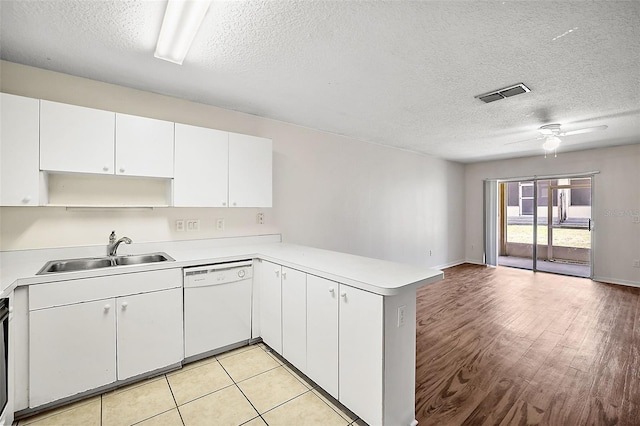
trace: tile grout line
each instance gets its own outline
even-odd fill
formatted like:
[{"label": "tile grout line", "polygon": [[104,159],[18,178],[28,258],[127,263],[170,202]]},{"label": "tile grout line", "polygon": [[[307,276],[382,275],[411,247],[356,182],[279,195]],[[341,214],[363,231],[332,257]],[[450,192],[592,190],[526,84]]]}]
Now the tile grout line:
[{"label": "tile grout line", "polygon": [[175,397],[174,393],[167,375],[166,373],[164,376],[167,384],[171,393],[173,399],[176,406],[176,409],[177,411],[183,426],[185,426],[184,420],[178,406],[177,401]]},{"label": "tile grout line", "polygon": [[[319,391],[314,392],[312,391],[316,389],[315,388],[310,390],[319,399],[326,405],[335,412],[338,416],[346,421],[348,425],[351,425],[360,418],[358,416],[354,421],[350,418],[345,418],[343,414],[345,414],[338,411],[333,403],[329,404],[328,398],[320,393]],[[320,398],[321,395],[324,398]]]},{"label": "tile grout line", "polygon": [[[319,397],[315,392],[314,394],[315,387],[307,388],[307,382],[300,377],[291,369],[292,365],[285,360],[282,364],[278,365],[281,367],[291,375],[307,389],[306,391],[266,411],[265,413],[269,412],[309,392],[310,392],[319,399],[326,405],[342,419],[347,422],[347,426],[355,424],[360,419],[357,416],[355,420],[349,418],[345,418],[342,413],[337,411],[337,407],[334,406],[324,399]],[[257,345],[265,352],[274,360],[279,363],[281,362],[276,356],[272,355],[273,349],[269,348],[267,351],[268,346],[265,343],[263,347]],[[240,381],[243,382],[251,378],[256,377],[278,367],[270,369]],[[260,414],[261,419],[263,414]],[[321,392],[315,391],[319,394]],[[238,384],[234,380],[234,383]],[[247,398],[245,394],[245,398]]]},{"label": "tile grout line", "polygon": [[[266,423],[267,423],[265,419],[263,418],[262,417],[259,411],[249,399],[238,385],[238,384],[235,380],[226,369],[218,359],[218,362],[227,375],[229,376],[233,383],[233,384],[245,398],[249,403],[261,419]],[[251,419],[249,419],[249,421],[255,418],[255,417]]]}]

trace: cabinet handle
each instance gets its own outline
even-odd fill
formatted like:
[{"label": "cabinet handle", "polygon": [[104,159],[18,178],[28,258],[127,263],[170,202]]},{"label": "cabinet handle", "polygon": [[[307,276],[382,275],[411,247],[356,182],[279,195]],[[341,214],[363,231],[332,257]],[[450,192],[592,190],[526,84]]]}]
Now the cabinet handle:
[{"label": "cabinet handle", "polygon": [[125,167],[123,166],[122,165],[119,169],[120,172],[123,173],[125,172]]},{"label": "cabinet handle", "polygon": [[226,206],[228,204],[226,202],[222,202],[222,206]]},{"label": "cabinet handle", "polygon": [[282,274],[282,278],[285,279],[286,279],[287,273],[288,272],[283,271]]},{"label": "cabinet handle", "polygon": [[280,271],[278,270],[275,271],[276,277],[279,277],[280,275]]},{"label": "cabinet handle", "polygon": [[233,206],[236,206],[238,204],[235,202],[233,202]]},{"label": "cabinet handle", "polygon": [[111,309],[111,305],[110,304],[106,304],[104,307],[104,311],[107,312]]},{"label": "cabinet handle", "polygon": [[342,292],[340,295],[342,298],[346,300],[347,296],[347,293],[346,292]]},{"label": "cabinet handle", "polygon": [[22,199],[22,203],[24,204],[28,204],[31,200],[31,196],[28,195],[26,196]]},{"label": "cabinet handle", "polygon": [[107,165],[103,166],[103,171],[109,171],[109,167],[110,166]]},{"label": "cabinet handle", "polygon": [[122,302],[121,307],[122,305],[122,310],[125,310],[127,308],[128,304],[128,302],[124,301],[126,302]]},{"label": "cabinet handle", "polygon": [[334,288],[330,288],[328,289],[329,293],[333,294],[335,293],[335,289]]}]

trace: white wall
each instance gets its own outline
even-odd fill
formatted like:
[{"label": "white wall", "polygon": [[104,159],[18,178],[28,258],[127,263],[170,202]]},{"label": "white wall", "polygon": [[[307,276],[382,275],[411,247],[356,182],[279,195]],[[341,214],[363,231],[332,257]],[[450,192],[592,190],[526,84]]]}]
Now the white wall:
[{"label": "white wall", "polygon": [[594,259],[594,277],[599,280],[640,286],[640,268],[633,268],[633,260],[640,259],[640,144],[568,153],[559,152],[557,158],[543,156],[470,164],[465,168],[466,212],[466,257],[468,261],[482,263],[483,253],[483,205],[482,180],[488,178],[507,178],[538,175],[556,175],[596,171],[600,171],[593,180],[594,192],[592,217],[594,221],[593,239]]},{"label": "white wall", "polygon": [[325,138],[322,142],[302,136],[298,139],[282,140],[277,145],[274,159],[277,190],[274,199],[274,215],[286,241],[418,265],[437,266],[459,262],[464,259],[464,166],[459,164],[337,137]]},{"label": "white wall", "polygon": [[[140,242],[250,235],[281,232],[285,241],[426,266],[450,264],[464,260],[464,165],[387,148],[311,129],[170,97],[2,61],[0,65],[0,90],[7,93],[138,115],[271,138],[274,144],[274,209],[191,209],[165,208],[150,210],[98,211],[68,211],[63,208],[44,207],[32,208],[0,208],[0,249],[7,250],[97,244],[105,244],[109,232],[113,229]],[[202,227],[199,233],[175,233],[174,220],[200,218]],[[216,217],[225,217],[226,232],[215,231]],[[255,213],[265,211],[265,225],[255,224]]]}]

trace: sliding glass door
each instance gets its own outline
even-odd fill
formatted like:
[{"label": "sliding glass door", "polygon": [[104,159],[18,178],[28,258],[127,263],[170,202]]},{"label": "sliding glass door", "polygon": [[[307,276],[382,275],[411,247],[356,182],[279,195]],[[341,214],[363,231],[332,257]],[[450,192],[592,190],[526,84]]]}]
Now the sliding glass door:
[{"label": "sliding glass door", "polygon": [[499,194],[498,261],[499,265],[584,277],[591,276],[591,177],[572,178],[540,179],[504,182],[499,183]]}]

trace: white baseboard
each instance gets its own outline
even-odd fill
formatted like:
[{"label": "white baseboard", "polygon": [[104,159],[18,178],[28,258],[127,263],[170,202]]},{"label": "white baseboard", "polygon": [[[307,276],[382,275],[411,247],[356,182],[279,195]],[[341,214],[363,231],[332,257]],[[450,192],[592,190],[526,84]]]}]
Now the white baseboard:
[{"label": "white baseboard", "polygon": [[640,282],[626,280],[622,280],[613,278],[601,277],[594,276],[592,279],[594,281],[598,281],[598,282],[622,285],[633,287],[640,287]]},{"label": "white baseboard", "polygon": [[464,263],[468,263],[478,265],[487,266],[481,261],[479,261],[470,259],[466,259],[464,262]]},{"label": "white baseboard", "polygon": [[464,260],[457,260],[455,261],[446,263],[446,264],[439,265],[432,267],[435,269],[443,269],[448,268],[466,263],[466,261]]}]

